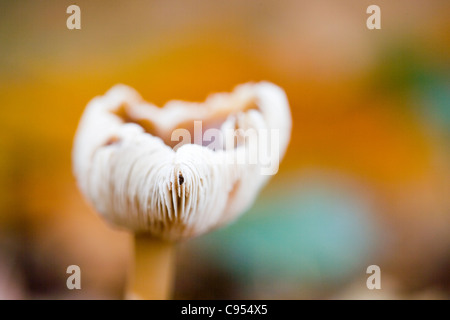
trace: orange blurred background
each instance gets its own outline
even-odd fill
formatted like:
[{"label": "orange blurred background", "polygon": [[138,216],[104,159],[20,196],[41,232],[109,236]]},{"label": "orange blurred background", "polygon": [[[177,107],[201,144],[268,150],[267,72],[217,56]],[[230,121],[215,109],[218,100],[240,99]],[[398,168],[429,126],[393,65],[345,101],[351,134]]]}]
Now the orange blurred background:
[{"label": "orange blurred background", "polygon": [[[250,81],[269,80],[285,89],[291,106],[294,127],[290,147],[277,175],[265,189],[253,209],[221,234],[208,236],[222,253],[241,253],[250,259],[226,264],[205,247],[203,237],[178,247],[177,277],[174,296],[180,298],[448,298],[450,290],[449,130],[450,126],[449,73],[449,1],[362,1],[358,0],[282,1],[171,1],[75,1],[81,9],[81,30],[67,30],[66,25],[68,1],[38,1],[2,2],[0,16],[0,298],[122,298],[130,254],[130,239],[127,233],[112,229],[99,218],[81,197],[71,172],[71,147],[78,121],[88,101],[119,82],[132,86],[148,101],[161,105],[172,99],[201,101],[212,92],[231,91],[235,85]],[[267,231],[281,249],[280,265],[273,265],[274,251],[265,251],[261,241],[247,241],[248,230],[256,230],[253,239],[268,239],[264,222],[278,221]],[[383,289],[375,293],[366,289],[366,267],[371,264],[379,265],[383,273]],[[78,264],[82,271],[82,291],[69,291],[66,287],[66,266]],[[366,8],[373,3],[381,7],[381,30],[368,30]],[[283,238],[284,221],[295,221],[300,227],[292,229],[292,238]],[[282,211],[280,215],[274,210],[258,216],[258,210],[267,203]],[[359,242],[368,244],[359,251],[352,246]],[[332,272],[338,260],[342,272]],[[254,261],[246,252],[259,252]],[[318,259],[317,243],[324,244]],[[340,242],[346,234],[349,242]]]}]

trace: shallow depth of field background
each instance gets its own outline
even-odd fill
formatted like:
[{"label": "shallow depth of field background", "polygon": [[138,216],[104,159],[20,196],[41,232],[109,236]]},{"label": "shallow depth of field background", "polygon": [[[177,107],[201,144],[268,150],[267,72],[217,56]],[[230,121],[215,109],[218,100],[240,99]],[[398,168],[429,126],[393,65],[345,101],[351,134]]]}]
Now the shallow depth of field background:
[{"label": "shallow depth of field background", "polygon": [[[441,1],[283,1],[52,1],[8,1],[0,4],[0,298],[122,298],[131,255],[130,235],[107,226],[82,199],[71,173],[71,146],[77,123],[87,102],[119,82],[135,87],[146,100],[162,106],[168,99],[203,100],[208,93],[232,90],[236,84],[267,79],[284,88],[291,104],[294,126],[290,147],[277,176],[268,184],[251,210],[231,226],[178,246],[175,298],[344,298],[448,298],[450,293],[450,151],[449,1]],[[82,267],[82,291],[69,291],[66,287],[66,267],[74,263]],[[382,267],[382,290],[374,292],[366,289],[366,267],[373,264]],[[373,3],[381,6],[382,30],[368,31],[366,8]],[[71,4],[80,5],[82,30],[66,29],[66,8]]]}]

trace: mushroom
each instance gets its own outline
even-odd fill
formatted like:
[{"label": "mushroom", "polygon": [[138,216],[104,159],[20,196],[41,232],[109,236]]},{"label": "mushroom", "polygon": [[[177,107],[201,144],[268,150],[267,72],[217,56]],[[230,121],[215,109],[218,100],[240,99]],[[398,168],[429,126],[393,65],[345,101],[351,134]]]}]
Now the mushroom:
[{"label": "mushroom", "polygon": [[284,90],[268,82],[241,84],[231,93],[219,93],[209,96],[204,103],[190,103],[182,101],[170,101],[162,109],[144,101],[136,91],[126,85],[116,85],[103,96],[94,98],[85,109],[76,132],[73,150],[73,169],[80,190],[100,215],[112,224],[132,231],[135,235],[136,258],[133,290],[136,295],[146,298],[162,298],[167,296],[169,289],[173,242],[198,236],[232,221],[252,205],[260,189],[277,170],[279,162],[287,148],[291,131],[291,117],[288,103]]}]

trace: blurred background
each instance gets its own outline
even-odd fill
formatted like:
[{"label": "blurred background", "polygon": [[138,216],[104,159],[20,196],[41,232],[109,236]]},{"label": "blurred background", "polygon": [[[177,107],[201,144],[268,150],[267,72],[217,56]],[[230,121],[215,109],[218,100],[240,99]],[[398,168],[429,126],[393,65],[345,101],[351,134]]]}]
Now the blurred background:
[{"label": "blurred background", "polygon": [[[228,227],[178,246],[174,298],[324,299],[448,299],[450,295],[450,60],[450,38],[449,1],[326,0],[314,1],[171,0],[149,1],[44,1],[3,1],[0,6],[0,299],[102,299],[122,299],[131,252],[130,235],[107,226],[82,199],[71,172],[71,146],[78,121],[88,101],[120,82],[136,88],[146,100],[160,105],[171,99],[202,101],[209,93],[227,91],[242,82],[268,80],[284,88],[291,105],[294,126],[290,147],[277,175],[270,181],[249,213]],[[82,291],[66,289],[66,267],[73,264],[81,266]],[[366,8],[373,3],[381,7],[381,30],[366,29]],[[72,3],[81,7],[81,30],[66,29],[67,9]],[[368,290],[366,268],[373,264],[380,266],[382,290]]]}]

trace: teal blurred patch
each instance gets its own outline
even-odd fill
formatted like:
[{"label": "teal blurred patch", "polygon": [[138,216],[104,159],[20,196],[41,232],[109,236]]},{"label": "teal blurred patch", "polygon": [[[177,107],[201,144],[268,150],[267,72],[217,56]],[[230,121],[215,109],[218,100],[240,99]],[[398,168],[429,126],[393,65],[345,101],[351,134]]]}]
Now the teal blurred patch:
[{"label": "teal blurred patch", "polygon": [[449,73],[443,74],[439,72],[430,71],[424,79],[417,86],[418,91],[417,94],[422,111],[428,120],[429,119],[433,124],[443,128],[446,132],[450,131],[450,78]]},{"label": "teal blurred patch", "polygon": [[442,128],[446,131],[450,130],[450,70],[448,66],[448,60],[424,51],[423,47],[419,43],[406,41],[402,43],[389,45],[381,54],[371,77],[371,85],[376,91],[385,95],[390,95],[401,96],[405,98],[406,105],[414,108],[418,107],[420,115],[427,121],[430,121],[432,125]]},{"label": "teal blurred patch", "polygon": [[362,266],[375,247],[375,224],[371,219],[370,206],[353,193],[348,194],[323,185],[308,187],[286,196],[270,199],[262,199],[250,211],[231,226],[215,232],[196,241],[196,245],[227,270],[240,278],[242,282],[261,279],[279,281],[293,281],[297,283],[322,281],[331,282],[338,282],[356,271],[363,274],[366,268]]}]

